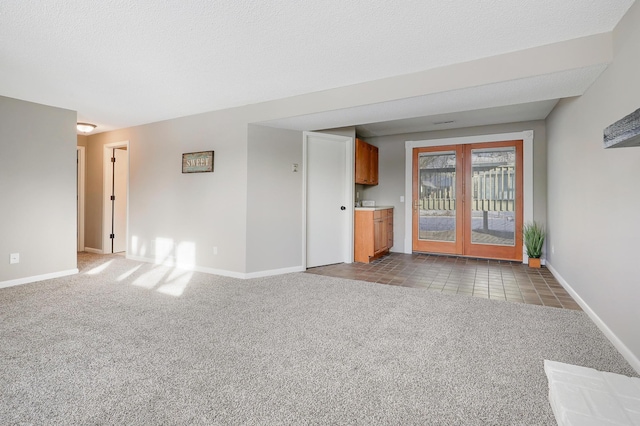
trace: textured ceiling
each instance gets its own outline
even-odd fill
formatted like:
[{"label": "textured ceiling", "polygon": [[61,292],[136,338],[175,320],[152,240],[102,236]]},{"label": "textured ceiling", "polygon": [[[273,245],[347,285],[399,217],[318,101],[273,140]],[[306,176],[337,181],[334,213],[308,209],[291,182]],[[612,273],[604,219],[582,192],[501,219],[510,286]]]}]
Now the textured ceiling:
[{"label": "textured ceiling", "polygon": [[0,4],[0,95],[76,110],[80,119],[96,123],[104,130],[131,126],[175,117],[271,100],[406,74],[613,30],[634,0],[543,0],[522,3],[511,0],[403,0],[325,0],[321,1],[189,0],[113,0],[109,1],[59,0],[36,1],[4,0]]}]

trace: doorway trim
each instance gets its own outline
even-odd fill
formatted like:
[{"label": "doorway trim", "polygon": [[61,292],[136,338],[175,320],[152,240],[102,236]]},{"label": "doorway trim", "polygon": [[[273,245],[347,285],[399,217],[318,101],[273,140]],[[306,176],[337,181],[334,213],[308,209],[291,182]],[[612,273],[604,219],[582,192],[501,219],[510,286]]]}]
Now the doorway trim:
[{"label": "doorway trim", "polygon": [[77,146],[77,226],[77,239],[78,251],[85,251],[85,191],[86,169],[85,165],[86,157],[86,148],[83,146]]},{"label": "doorway trim", "polygon": [[[405,226],[404,253],[412,254],[412,210],[411,205],[413,186],[413,148],[468,144],[509,141],[514,140],[523,140],[523,222],[526,223],[533,220],[533,205],[534,201],[533,192],[533,129],[519,132],[447,138],[428,140],[405,141]],[[527,263],[528,261],[523,243],[523,263]]]},{"label": "doorway trim", "polygon": [[352,137],[336,135],[318,132],[312,132],[304,131],[303,136],[302,181],[302,265],[303,271],[307,269],[307,191],[308,178],[307,174],[308,136],[313,136],[340,141],[345,143],[346,166],[345,187],[345,200],[347,228],[344,244],[346,250],[344,263],[353,263],[354,255],[354,243],[353,239],[354,231],[354,169],[355,165],[354,154],[354,140]]},{"label": "doorway trim", "polygon": [[[103,205],[102,224],[102,253],[111,253],[109,244],[110,238],[109,238],[111,226],[111,202],[110,198],[111,190],[111,162],[110,160],[113,148],[126,147],[127,155],[130,158],[129,140],[126,141],[116,142],[105,144],[103,150],[103,194],[102,201]],[[125,254],[129,254],[129,192],[130,162],[129,160],[127,172],[127,189],[126,212],[126,250]]]}]

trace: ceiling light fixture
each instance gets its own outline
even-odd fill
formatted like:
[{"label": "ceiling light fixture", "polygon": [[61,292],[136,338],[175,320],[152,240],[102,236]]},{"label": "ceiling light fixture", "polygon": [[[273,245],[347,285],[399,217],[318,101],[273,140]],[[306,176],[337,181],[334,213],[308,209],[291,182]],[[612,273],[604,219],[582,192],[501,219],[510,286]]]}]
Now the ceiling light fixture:
[{"label": "ceiling light fixture", "polygon": [[96,125],[90,123],[86,123],[78,122],[77,125],[77,130],[82,133],[87,134],[94,130],[96,127]]}]

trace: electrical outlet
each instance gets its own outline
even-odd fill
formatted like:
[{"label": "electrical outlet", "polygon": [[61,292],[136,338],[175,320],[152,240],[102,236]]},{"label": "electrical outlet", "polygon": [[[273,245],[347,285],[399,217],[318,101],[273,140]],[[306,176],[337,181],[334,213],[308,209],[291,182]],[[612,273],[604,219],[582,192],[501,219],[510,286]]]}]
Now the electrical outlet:
[{"label": "electrical outlet", "polygon": [[553,244],[551,248],[551,253],[554,254],[555,252],[555,247]]},{"label": "electrical outlet", "polygon": [[215,247],[213,247],[213,254],[216,255],[218,254],[218,250],[217,246]]},{"label": "electrical outlet", "polygon": [[10,256],[10,264],[15,264],[19,263],[20,259],[19,258],[19,253],[11,253]]},{"label": "electrical outlet", "polygon": [[293,164],[292,165],[292,172],[298,172],[298,167],[300,166],[296,163],[295,163]]}]

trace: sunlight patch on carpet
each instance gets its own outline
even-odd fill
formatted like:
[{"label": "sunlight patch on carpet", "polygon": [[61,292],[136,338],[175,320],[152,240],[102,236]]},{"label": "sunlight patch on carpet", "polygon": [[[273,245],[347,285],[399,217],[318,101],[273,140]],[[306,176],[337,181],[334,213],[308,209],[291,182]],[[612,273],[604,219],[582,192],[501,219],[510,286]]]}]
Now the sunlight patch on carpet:
[{"label": "sunlight patch on carpet", "polygon": [[87,272],[88,275],[96,275],[106,270],[113,261],[114,260],[110,260],[106,262],[96,267],[95,267]]},{"label": "sunlight patch on carpet", "polygon": [[134,273],[139,269],[140,269],[142,265],[138,265],[133,268],[118,276],[116,280],[119,282],[124,280],[130,276]]},{"label": "sunlight patch on carpet", "polygon": [[165,276],[167,272],[166,268],[156,267],[136,278],[132,283],[135,286],[147,289],[152,289],[156,287],[162,280]]},{"label": "sunlight patch on carpet", "polygon": [[174,269],[171,273],[167,279],[165,284],[161,285],[157,290],[158,292],[176,297],[181,296],[191,280],[193,272]]}]

